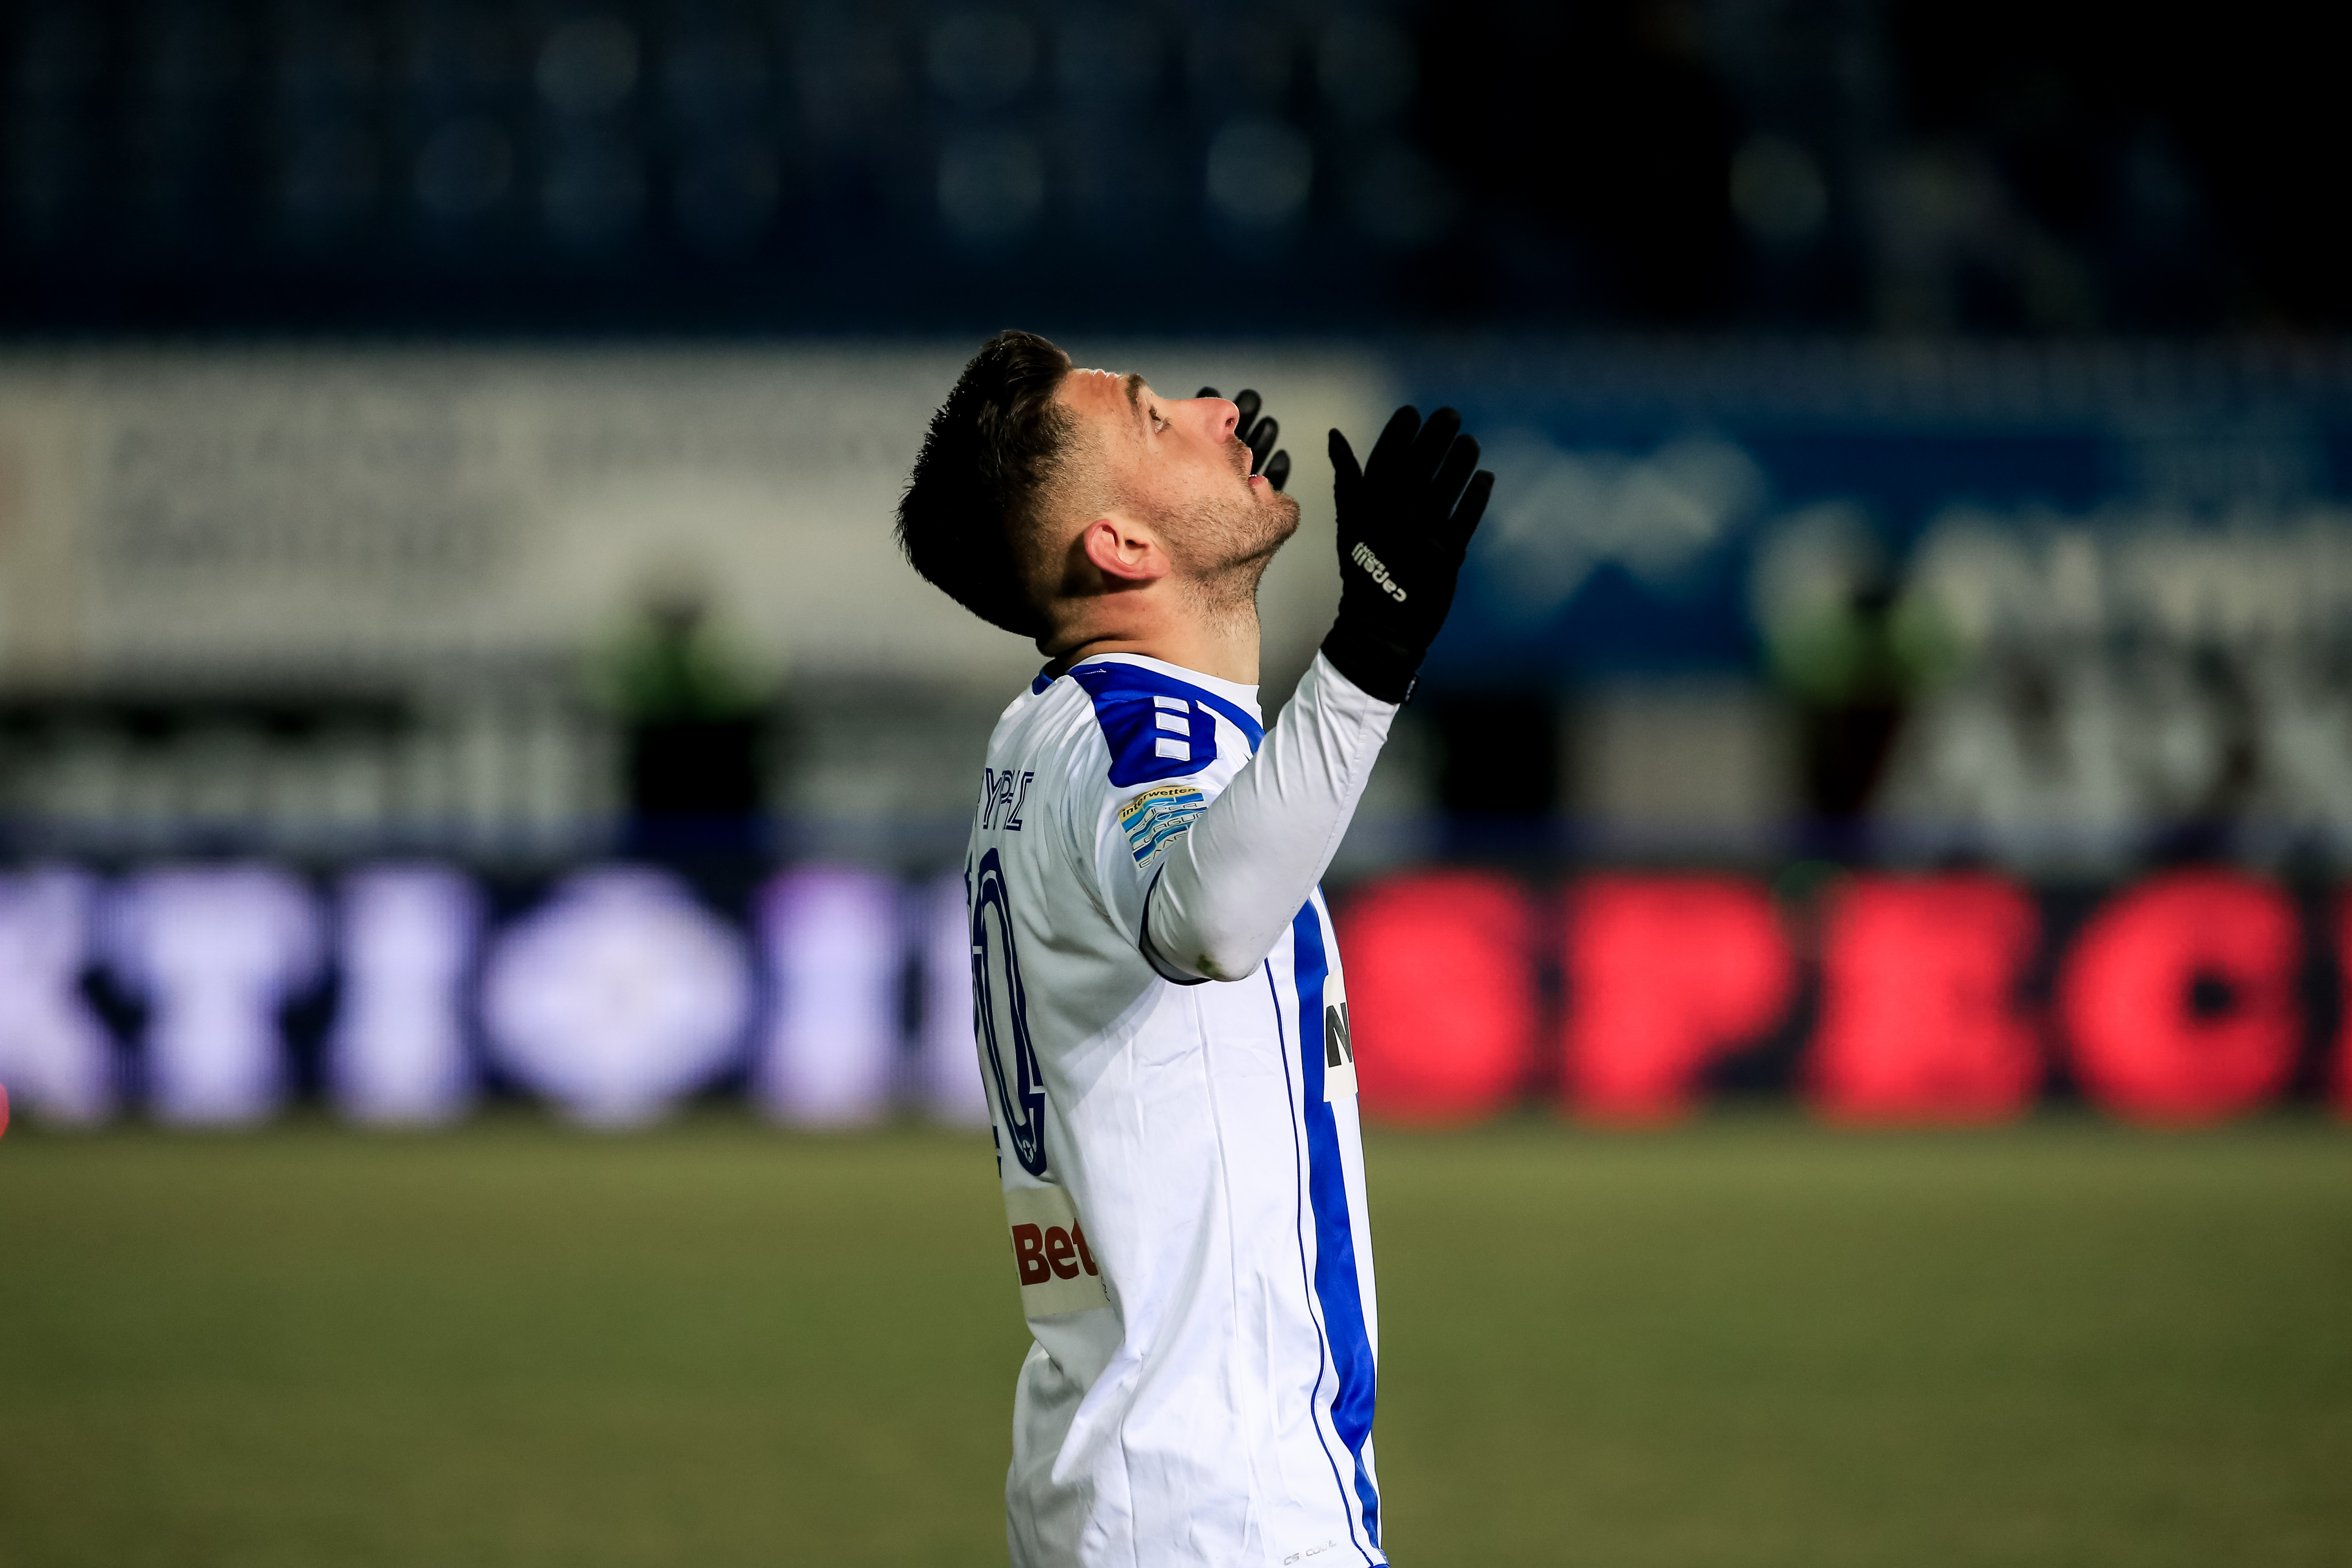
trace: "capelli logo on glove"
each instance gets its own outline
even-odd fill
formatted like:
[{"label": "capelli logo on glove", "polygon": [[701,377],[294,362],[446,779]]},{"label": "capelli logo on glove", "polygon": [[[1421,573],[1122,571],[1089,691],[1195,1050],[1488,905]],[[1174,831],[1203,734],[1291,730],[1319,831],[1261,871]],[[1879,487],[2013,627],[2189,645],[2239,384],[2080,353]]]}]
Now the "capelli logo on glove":
[{"label": "capelli logo on glove", "polygon": [[1407,599],[1407,591],[1392,579],[1384,564],[1367,544],[1360,542],[1351,552],[1351,559],[1366,570],[1375,583],[1400,604]]}]

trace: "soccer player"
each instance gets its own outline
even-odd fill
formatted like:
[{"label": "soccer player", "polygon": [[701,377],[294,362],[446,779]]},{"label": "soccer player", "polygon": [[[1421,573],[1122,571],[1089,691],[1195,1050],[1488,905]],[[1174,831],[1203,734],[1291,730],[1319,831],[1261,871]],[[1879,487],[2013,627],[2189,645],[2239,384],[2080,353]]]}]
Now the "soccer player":
[{"label": "soccer player", "polygon": [[1343,589],[1336,622],[1280,719],[1262,729],[1255,587],[1299,513],[1260,466],[1274,444],[1271,420],[1244,434],[1234,402],[1163,397],[1139,375],[1080,369],[1045,338],[1008,331],[983,346],[935,416],[898,511],[898,539],[915,569],[977,615],[1034,641],[1049,662],[998,721],[983,770],[967,863],[976,1023],[1020,1296],[1034,1342],[1018,1377],[1007,1500],[1011,1559],[1020,1567],[1384,1563],[1372,1428],[1378,1329],[1345,987],[1330,918],[1318,885],[1451,600],[1461,561],[1493,486],[1454,412],[1397,411],[1361,466],[1339,431],[1331,432]]}]

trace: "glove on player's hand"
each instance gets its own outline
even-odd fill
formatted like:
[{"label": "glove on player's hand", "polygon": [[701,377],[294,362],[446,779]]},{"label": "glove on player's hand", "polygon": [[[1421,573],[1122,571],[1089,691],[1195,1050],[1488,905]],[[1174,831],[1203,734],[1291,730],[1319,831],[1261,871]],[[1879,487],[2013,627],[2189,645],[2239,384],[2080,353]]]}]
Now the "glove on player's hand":
[{"label": "glove on player's hand", "polygon": [[1477,468],[1479,444],[1461,433],[1461,416],[1452,408],[1440,408],[1425,423],[1409,405],[1395,412],[1360,470],[1348,441],[1334,428],[1328,437],[1334,472],[1342,593],[1339,614],[1321,650],[1339,672],[1376,699],[1401,703],[1409,696],[1421,663],[1447,616],[1468,542],[1488,503],[1495,475]]},{"label": "glove on player's hand", "polygon": [[[1292,469],[1288,452],[1275,450],[1280,429],[1278,423],[1271,417],[1259,418],[1262,402],[1255,391],[1244,389],[1234,399],[1239,416],[1236,432],[1253,452],[1252,474],[1262,474],[1276,490],[1282,490]],[[1203,398],[1220,396],[1215,388],[1203,386],[1196,395]]]}]

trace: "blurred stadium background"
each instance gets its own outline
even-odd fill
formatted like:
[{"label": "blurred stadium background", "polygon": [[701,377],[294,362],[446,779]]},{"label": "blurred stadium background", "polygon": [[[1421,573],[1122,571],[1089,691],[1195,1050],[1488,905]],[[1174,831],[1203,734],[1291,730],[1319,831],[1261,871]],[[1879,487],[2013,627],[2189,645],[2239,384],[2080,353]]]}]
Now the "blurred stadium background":
[{"label": "blurred stadium background", "polygon": [[[958,868],[984,736],[1034,652],[949,606],[897,560],[887,520],[929,411],[981,335],[1017,322],[1170,389],[1259,387],[1287,432],[1307,530],[1265,584],[1269,710],[1305,668],[1336,597],[1323,428],[1370,429],[1397,400],[1460,405],[1501,478],[1456,613],[1334,868],[1375,1148],[1390,1353],[1382,1446],[1406,1562],[2334,1562],[2352,1439],[2341,1112],[2352,1107],[2352,346],[2338,49],[2315,11],[1819,0],[1232,5],[37,2],[0,6],[0,1070],[20,1127],[0,1155],[0,1557],[27,1563],[986,1561],[1019,1327],[988,1219]],[[386,1143],[345,1124],[446,1129]]]}]

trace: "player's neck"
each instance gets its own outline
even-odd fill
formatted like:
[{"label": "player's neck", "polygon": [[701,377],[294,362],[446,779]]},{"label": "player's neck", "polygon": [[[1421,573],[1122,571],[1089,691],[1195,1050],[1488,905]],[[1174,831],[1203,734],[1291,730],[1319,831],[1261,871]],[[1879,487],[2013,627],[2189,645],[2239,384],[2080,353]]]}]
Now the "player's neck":
[{"label": "player's neck", "polygon": [[1165,605],[1166,613],[1123,616],[1120,622],[1074,634],[1081,640],[1055,647],[1040,647],[1051,657],[1046,670],[1056,677],[1088,658],[1113,653],[1139,655],[1238,685],[1254,687],[1259,683],[1261,632],[1254,603],[1220,615],[1195,605]]}]

